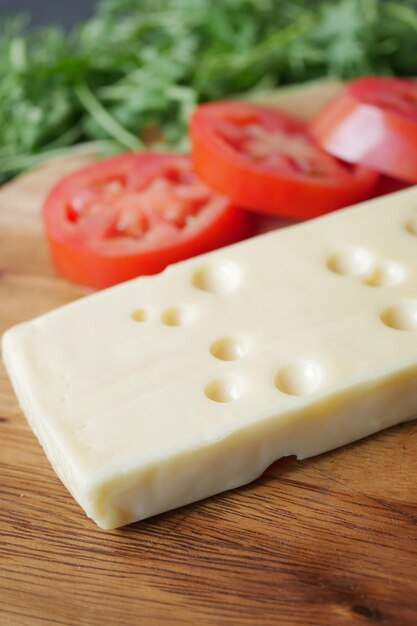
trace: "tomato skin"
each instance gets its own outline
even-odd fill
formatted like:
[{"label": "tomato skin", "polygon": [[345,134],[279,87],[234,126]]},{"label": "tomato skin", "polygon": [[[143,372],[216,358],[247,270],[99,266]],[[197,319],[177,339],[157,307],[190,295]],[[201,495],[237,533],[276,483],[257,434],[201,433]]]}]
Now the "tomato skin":
[{"label": "tomato skin", "polygon": [[251,216],[234,206],[225,198],[217,197],[215,205],[198,216],[193,224],[177,236],[172,226],[155,242],[150,244],[132,241],[119,245],[117,240],[91,240],[98,222],[94,221],[91,233],[87,230],[81,234],[74,229],[66,217],[66,201],[77,193],[77,189],[88,184],[90,179],[95,181],[128,173],[140,182],[142,178],[156,176],[167,163],[179,161],[188,163],[191,172],[191,163],[187,156],[172,154],[132,153],[98,162],[64,178],[52,189],[43,206],[43,217],[47,241],[53,261],[58,271],[68,280],[92,288],[101,289],[138,276],[158,273],[171,264],[235,242],[248,237],[253,229]]},{"label": "tomato skin", "polygon": [[276,110],[251,104],[235,102],[218,102],[201,105],[195,112],[191,120],[190,130],[192,143],[192,156],[194,168],[199,177],[215,190],[226,195],[235,203],[257,212],[298,219],[312,218],[359,201],[369,197],[378,178],[377,174],[365,168],[357,168],[351,173],[341,176],[330,176],[326,179],[303,176],[292,176],[280,175],[279,170],[266,169],[258,166],[233,153],[216,134],[217,126],[223,116],[243,109],[248,112],[252,111],[273,123],[274,118],[291,127],[297,133],[309,136],[307,126],[302,122],[281,113]]},{"label": "tomato skin", "polygon": [[[333,155],[352,163],[357,163],[373,169],[387,176],[411,183],[417,183],[417,86],[410,81],[394,78],[379,78],[374,77],[359,79],[350,83],[343,92],[327,105],[311,123],[311,132],[323,148]],[[415,99],[415,116],[412,104],[397,108],[389,102],[393,94],[400,89],[403,94],[409,92],[411,97]],[[383,102],[383,90],[387,95],[388,103]],[[381,103],[376,97],[381,93]]]},{"label": "tomato skin", "polygon": [[407,188],[411,186],[409,184],[399,180],[384,176],[381,176],[378,182],[373,191],[373,197],[378,197],[386,195],[400,191]]}]

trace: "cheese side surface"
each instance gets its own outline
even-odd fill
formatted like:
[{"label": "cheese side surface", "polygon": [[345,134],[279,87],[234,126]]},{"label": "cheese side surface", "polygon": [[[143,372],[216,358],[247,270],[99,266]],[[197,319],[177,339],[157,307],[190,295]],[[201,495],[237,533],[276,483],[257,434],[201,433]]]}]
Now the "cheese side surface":
[{"label": "cheese side surface", "polygon": [[3,358],[23,410],[58,475],[85,511],[103,529],[115,528],[244,484],[258,477],[273,460],[292,454],[303,460],[417,416],[417,189],[410,189],[305,223],[274,232],[177,264],[156,277],[143,277],[87,297],[6,331],[2,339]]}]

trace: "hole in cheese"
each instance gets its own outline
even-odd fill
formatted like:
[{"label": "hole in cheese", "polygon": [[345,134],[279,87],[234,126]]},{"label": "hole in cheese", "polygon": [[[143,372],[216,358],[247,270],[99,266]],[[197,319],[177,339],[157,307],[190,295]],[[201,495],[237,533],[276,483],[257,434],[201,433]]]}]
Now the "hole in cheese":
[{"label": "hole in cheese", "polygon": [[148,318],[148,314],[146,310],[142,309],[137,309],[133,311],[132,310],[131,317],[135,322],[143,322],[147,320]]},{"label": "hole in cheese", "polygon": [[182,307],[177,306],[177,307],[168,308],[162,313],[161,318],[162,323],[169,326],[181,326],[187,324],[191,318],[191,314],[188,308]]},{"label": "hole in cheese", "polygon": [[414,218],[410,220],[405,224],[405,229],[411,234],[415,236],[417,235],[417,218]]},{"label": "hole in cheese", "polygon": [[404,330],[408,331],[417,330],[417,300],[408,300],[396,304],[387,308],[382,312],[381,317],[382,322],[389,327],[398,330]]},{"label": "hole in cheese", "polygon": [[275,385],[282,392],[290,395],[301,396],[310,394],[316,390],[322,381],[322,370],[319,364],[309,359],[303,359],[284,366],[279,370],[275,378]]},{"label": "hole in cheese", "polygon": [[404,279],[406,273],[404,268],[401,264],[394,262],[389,261],[378,264],[372,272],[365,277],[363,281],[367,285],[379,287],[389,287],[401,283]]},{"label": "hole in cheese", "polygon": [[360,276],[369,272],[374,264],[374,257],[369,251],[363,248],[354,247],[352,248],[348,248],[332,255],[327,261],[327,267],[332,271],[339,274],[349,276]]},{"label": "hole in cheese", "polygon": [[213,342],[210,347],[210,353],[216,358],[225,361],[231,361],[239,359],[243,357],[247,354],[248,350],[247,342],[243,338],[230,336],[226,337],[223,337]]},{"label": "hole in cheese", "polygon": [[206,397],[211,400],[216,402],[223,403],[238,399],[242,393],[242,386],[239,380],[233,377],[223,377],[214,380],[207,384],[204,390]]},{"label": "hole in cheese", "polygon": [[230,292],[235,290],[240,282],[241,274],[239,267],[234,263],[227,261],[221,261],[210,265],[201,267],[195,271],[192,277],[192,282],[193,286],[200,290],[212,293],[219,294]]}]

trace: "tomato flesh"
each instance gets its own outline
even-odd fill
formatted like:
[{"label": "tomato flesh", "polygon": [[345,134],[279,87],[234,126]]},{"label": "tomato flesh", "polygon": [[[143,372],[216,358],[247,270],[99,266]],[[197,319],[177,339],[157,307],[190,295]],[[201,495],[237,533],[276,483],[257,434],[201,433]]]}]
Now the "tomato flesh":
[{"label": "tomato flesh", "polygon": [[365,77],[352,82],[316,117],[311,126],[311,131],[323,148],[333,155],[350,162],[367,166],[387,176],[411,183],[417,183],[417,82],[395,78]]},{"label": "tomato flesh", "polygon": [[318,146],[303,122],[273,109],[240,102],[219,102],[203,105],[197,109],[191,121],[192,156],[195,169],[200,178],[217,191],[230,197],[232,201],[255,211],[299,219],[313,217],[355,202],[368,197],[378,177],[374,172],[361,167],[353,167],[329,155]]},{"label": "tomato flesh", "polygon": [[278,169],[288,175],[325,176],[338,171],[342,171],[343,167],[336,161],[317,149],[312,140],[301,132],[286,133],[269,130],[258,123],[254,123],[240,127],[228,122],[219,127],[218,134],[225,142],[241,156],[253,164],[273,170]]},{"label": "tomato flesh", "polygon": [[73,224],[77,224],[79,232],[85,231],[97,238],[105,238],[126,237],[136,239],[142,239],[150,229],[158,225],[162,220],[178,228],[183,228],[204,208],[217,201],[206,186],[199,182],[188,168],[188,162],[178,159],[177,162],[151,180],[146,187],[131,188],[126,180],[116,178],[81,190],[68,203],[68,217]]},{"label": "tomato flesh", "polygon": [[242,239],[251,233],[252,225],[250,217],[231,204],[229,200],[213,192],[193,174],[190,158],[174,154],[141,153],[124,155],[105,160],[66,177],[51,191],[44,205],[43,216],[48,241],[53,259],[59,271],[70,280],[95,288],[102,288],[140,275],[159,272],[169,264]]},{"label": "tomato flesh", "polygon": [[417,123],[417,84],[411,81],[404,79],[385,77],[364,77],[351,82],[347,89],[350,94],[359,101],[408,118],[412,122]]}]

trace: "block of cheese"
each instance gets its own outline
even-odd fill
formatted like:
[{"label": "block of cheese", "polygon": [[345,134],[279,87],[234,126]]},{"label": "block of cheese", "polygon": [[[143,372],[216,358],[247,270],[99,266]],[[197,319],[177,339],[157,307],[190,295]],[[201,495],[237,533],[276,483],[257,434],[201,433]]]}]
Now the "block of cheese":
[{"label": "block of cheese", "polygon": [[272,461],[290,454],[301,459],[324,452],[414,417],[417,413],[417,188],[355,206],[319,219],[266,234],[171,267],[157,277],[143,277],[87,297],[8,330],[3,337],[4,360],[24,412],[58,475],[85,511],[103,529],[115,528],[244,484],[258,477]]}]

